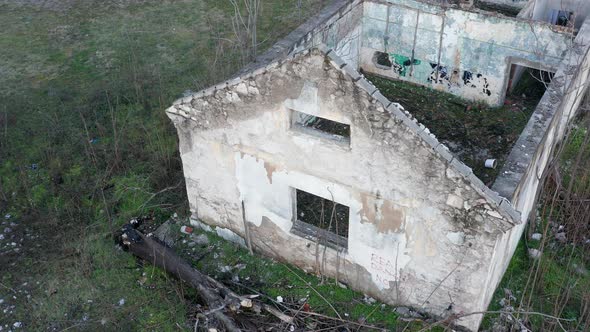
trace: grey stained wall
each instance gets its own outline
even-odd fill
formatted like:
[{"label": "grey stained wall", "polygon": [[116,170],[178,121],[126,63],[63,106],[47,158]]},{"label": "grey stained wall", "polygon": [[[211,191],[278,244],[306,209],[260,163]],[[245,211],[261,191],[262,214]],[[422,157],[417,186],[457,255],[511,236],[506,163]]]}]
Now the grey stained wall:
[{"label": "grey stained wall", "polygon": [[[506,93],[510,68],[513,63],[555,72],[573,38],[569,34],[555,31],[553,26],[545,23],[444,7],[413,0],[398,0],[378,1],[365,1],[364,9],[360,58],[360,67],[364,70],[389,77],[428,86],[458,95],[468,99],[481,100],[493,105],[502,105]],[[391,68],[378,65],[375,60],[375,51],[384,52],[390,55],[392,64]]]}]

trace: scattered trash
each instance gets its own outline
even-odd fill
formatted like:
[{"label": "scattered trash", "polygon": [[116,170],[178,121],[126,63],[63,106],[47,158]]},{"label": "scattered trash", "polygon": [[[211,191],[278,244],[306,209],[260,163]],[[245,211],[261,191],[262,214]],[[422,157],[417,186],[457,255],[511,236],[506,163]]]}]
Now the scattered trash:
[{"label": "scattered trash", "polygon": [[33,170],[37,170],[38,169],[38,165],[36,164],[31,164],[30,169]]},{"label": "scattered trash", "polygon": [[13,216],[11,214],[7,214],[3,217],[7,220],[9,219]]},{"label": "scattered trash", "polygon": [[531,235],[531,239],[533,240],[540,241],[542,237],[542,234],[538,233],[535,233]]},{"label": "scattered trash", "polygon": [[276,299],[278,303],[283,303],[283,297],[281,296],[277,296]]},{"label": "scattered trash", "polygon": [[295,327],[292,325],[291,324],[289,330],[292,332],[296,331],[295,330]]},{"label": "scattered trash", "polygon": [[491,169],[495,169],[497,165],[497,160],[495,159],[487,159],[485,162],[485,167]]},{"label": "scattered trash", "polygon": [[14,328],[21,328],[22,326],[22,322],[15,322],[13,325]]},{"label": "scattered trash", "polygon": [[310,312],[310,307],[309,303],[305,303],[303,306],[303,311],[306,312]]},{"label": "scattered trash", "polygon": [[5,238],[3,234],[0,234],[0,240],[3,240]]},{"label": "scattered trash", "polygon": [[120,305],[118,306],[123,306],[125,303],[125,299],[123,298],[121,298],[118,303]]},{"label": "scattered trash", "polygon": [[97,144],[99,142],[99,138],[93,138],[89,140],[89,143],[92,144]]},{"label": "scattered trash", "polygon": [[193,232],[193,228],[189,226],[182,226],[181,228],[181,232],[185,234],[191,234]]},{"label": "scattered trash", "polygon": [[12,229],[8,227],[7,227],[4,229],[4,233],[8,233],[12,232]]}]

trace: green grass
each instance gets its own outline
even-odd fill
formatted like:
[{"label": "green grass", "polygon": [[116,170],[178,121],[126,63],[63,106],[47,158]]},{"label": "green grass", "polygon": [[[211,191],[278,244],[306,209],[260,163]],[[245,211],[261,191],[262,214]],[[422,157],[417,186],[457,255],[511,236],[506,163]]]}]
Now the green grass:
[{"label": "green grass", "polygon": [[[0,307],[15,306],[10,313],[0,315],[0,324],[5,328],[20,320],[26,330],[193,330],[191,307],[198,301],[190,290],[161,271],[148,266],[142,267],[127,253],[120,251],[114,244],[111,232],[134,216],[152,215],[161,222],[175,212],[187,214],[186,195],[175,129],[163,111],[186,90],[197,91],[227,78],[245,63],[231,29],[232,10],[228,1],[187,0],[183,1],[151,1],[136,4],[132,1],[79,1],[66,11],[30,6],[0,5],[0,214],[12,214],[13,229],[24,241],[20,251],[0,254],[0,297],[6,301]],[[294,10],[297,0],[265,0],[259,27],[261,51],[292,30],[324,4],[323,0],[306,0],[300,18]],[[145,276],[150,287],[139,284]],[[127,3],[117,7],[113,2]],[[123,297],[125,305],[117,305]]]}]

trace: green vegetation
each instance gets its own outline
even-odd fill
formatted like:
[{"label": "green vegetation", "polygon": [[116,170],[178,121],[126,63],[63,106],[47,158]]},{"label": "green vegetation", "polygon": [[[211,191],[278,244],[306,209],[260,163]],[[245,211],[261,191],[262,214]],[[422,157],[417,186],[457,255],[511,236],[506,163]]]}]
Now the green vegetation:
[{"label": "green vegetation", "polygon": [[[0,298],[4,300],[0,307],[9,309],[0,316],[0,325],[5,328],[21,321],[25,330],[192,330],[190,307],[196,300],[185,286],[150,266],[143,266],[113,244],[112,232],[133,217],[150,214],[163,221],[174,212],[187,214],[185,190],[175,131],[163,110],[188,89],[195,91],[227,78],[248,60],[232,30],[231,17],[234,13],[229,1],[209,0],[165,1],[16,1],[0,4],[0,208],[2,228],[12,228],[0,242]],[[299,12],[296,0],[267,0],[264,4],[258,27],[260,50],[265,49],[317,11],[326,2],[322,0],[303,1],[304,7]]]},{"label": "green vegetation", "polygon": [[[492,108],[480,103],[474,103],[448,93],[443,92],[401,81],[387,79],[374,75],[366,75],[389,100],[399,103],[419,121],[423,124],[443,142],[467,165],[472,168],[474,173],[485,183],[490,185],[498,174],[510,151],[526,125],[536,105],[542,96],[544,88],[533,78],[526,73],[513,94],[507,97],[507,104],[501,107]],[[484,168],[485,160],[490,158],[497,159],[498,165],[496,169]],[[526,92],[527,98],[520,97]]]}]

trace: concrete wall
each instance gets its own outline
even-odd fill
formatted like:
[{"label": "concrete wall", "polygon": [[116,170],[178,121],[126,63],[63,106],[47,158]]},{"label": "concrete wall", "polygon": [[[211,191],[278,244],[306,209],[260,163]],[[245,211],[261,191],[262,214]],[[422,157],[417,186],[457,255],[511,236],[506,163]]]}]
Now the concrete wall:
[{"label": "concrete wall", "polygon": [[[551,71],[555,71],[571,42],[569,34],[552,31],[553,27],[548,24],[442,7],[412,0],[390,0],[386,2],[374,0],[365,2],[363,25],[363,32],[360,56],[360,67],[364,70],[384,76],[408,81],[446,91],[468,99],[481,100],[493,105],[502,105],[505,96],[511,64],[518,64]],[[387,52],[394,64],[392,69],[376,65],[374,58],[375,51]]]},{"label": "concrete wall", "polygon": [[491,293],[487,295],[491,299],[493,291],[499,283],[504,272],[508,265],[525,228],[529,216],[534,212],[544,173],[549,162],[552,158],[556,148],[562,140],[572,118],[577,114],[578,108],[588,90],[590,79],[590,22],[586,22],[582,27],[572,47],[569,51],[554,78],[508,158],[492,189],[505,197],[510,197],[517,210],[521,212],[522,222],[498,239],[493,265],[496,270],[488,288]]},{"label": "concrete wall", "polygon": [[[392,304],[402,304],[422,308],[438,316],[486,309],[487,304],[482,292],[488,282],[496,242],[509,223],[497,208],[471,187],[470,183],[416,134],[358,85],[369,84],[364,79],[356,82],[339,70],[343,62],[326,59],[318,50],[259,72],[234,84],[231,88],[222,88],[180,101],[167,111],[179,131],[181,152],[191,210],[195,218],[209,225],[218,226],[222,235],[245,235],[241,212],[241,201],[245,202],[246,215],[256,250],[292,263],[308,271],[316,271],[348,283],[351,287]],[[292,234],[295,207],[293,197],[295,187],[350,207],[348,249],[320,246],[319,257],[314,241]],[[343,145],[326,138],[306,134],[290,127],[291,109],[351,125],[351,143]],[[472,329],[477,328],[480,317],[470,317],[459,322]],[[319,266],[324,254],[326,266]],[[351,71],[346,70],[358,79],[358,74]]]}]

